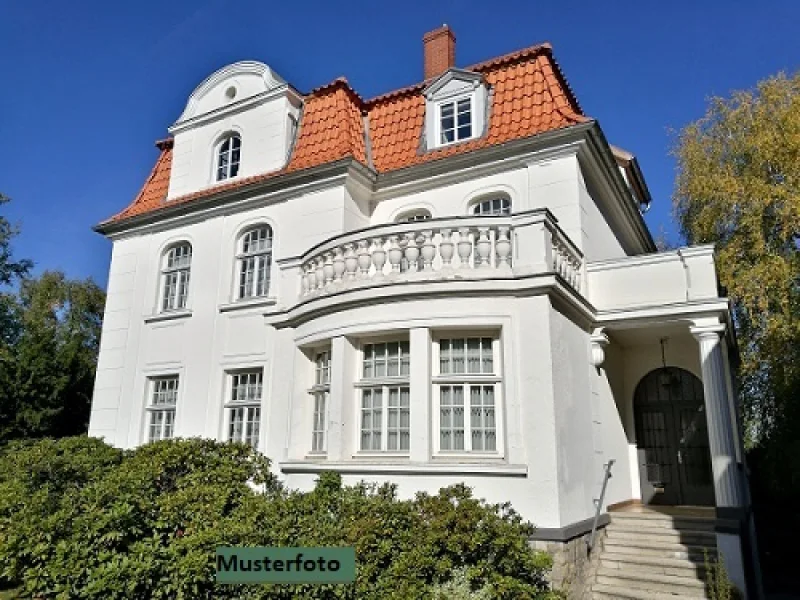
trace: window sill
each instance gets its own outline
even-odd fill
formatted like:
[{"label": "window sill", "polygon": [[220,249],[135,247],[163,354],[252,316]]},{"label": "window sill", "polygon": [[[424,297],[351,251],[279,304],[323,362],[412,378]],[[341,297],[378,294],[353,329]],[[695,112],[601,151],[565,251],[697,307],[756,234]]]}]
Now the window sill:
[{"label": "window sill", "polygon": [[230,303],[220,305],[218,309],[220,313],[229,312],[239,310],[244,310],[252,308],[261,308],[267,306],[275,305],[278,300],[274,297],[260,297],[245,300],[241,300]]},{"label": "window sill", "polygon": [[512,477],[525,477],[528,473],[528,465],[514,465],[503,463],[451,462],[441,464],[409,462],[390,462],[378,463],[374,462],[344,461],[337,462],[314,460],[286,461],[279,463],[279,467],[282,473],[289,474],[315,474],[326,471],[334,471],[345,474],[368,475],[394,474],[439,476],[444,475],[453,475],[457,476],[466,475]]},{"label": "window sill", "polygon": [[180,310],[168,311],[156,314],[148,315],[144,317],[144,322],[148,323],[172,320],[191,317],[193,311],[186,309]]}]

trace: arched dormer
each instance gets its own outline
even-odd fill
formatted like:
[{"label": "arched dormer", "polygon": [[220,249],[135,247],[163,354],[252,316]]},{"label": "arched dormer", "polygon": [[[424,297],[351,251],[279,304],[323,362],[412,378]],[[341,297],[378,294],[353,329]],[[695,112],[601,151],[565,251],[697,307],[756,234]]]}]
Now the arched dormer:
[{"label": "arched dormer", "polygon": [[[197,191],[235,177],[246,177],[280,169],[285,165],[297,128],[291,125],[299,119],[302,98],[288,83],[264,63],[253,61],[242,61],[223,67],[202,81],[191,93],[179,118],[169,129],[174,138],[173,161],[171,172],[168,199]],[[226,161],[223,176],[220,177],[220,160]],[[227,140],[231,140],[223,159],[221,153]],[[239,137],[238,148],[233,148],[235,135]],[[239,158],[235,168],[227,166],[235,163],[234,158]]]}]

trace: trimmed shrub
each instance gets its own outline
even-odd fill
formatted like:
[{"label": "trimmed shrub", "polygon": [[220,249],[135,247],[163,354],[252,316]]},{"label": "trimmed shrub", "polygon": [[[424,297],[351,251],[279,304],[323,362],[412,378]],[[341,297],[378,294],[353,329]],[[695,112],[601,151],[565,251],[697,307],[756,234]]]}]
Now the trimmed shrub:
[{"label": "trimmed shrub", "polygon": [[[158,442],[124,453],[85,437],[8,446],[0,454],[0,585],[21,585],[27,597],[94,599],[256,599],[445,598],[451,591],[464,598],[539,599],[550,597],[545,579],[550,564],[548,555],[531,550],[527,542],[531,529],[508,505],[494,506],[473,498],[470,489],[462,485],[445,488],[435,495],[420,494],[413,500],[399,501],[394,485],[343,486],[337,473],[324,473],[310,493],[285,489],[269,471],[270,461],[247,446],[194,439]],[[350,585],[215,585],[215,549],[221,545],[264,546],[355,546],[358,578]]]}]

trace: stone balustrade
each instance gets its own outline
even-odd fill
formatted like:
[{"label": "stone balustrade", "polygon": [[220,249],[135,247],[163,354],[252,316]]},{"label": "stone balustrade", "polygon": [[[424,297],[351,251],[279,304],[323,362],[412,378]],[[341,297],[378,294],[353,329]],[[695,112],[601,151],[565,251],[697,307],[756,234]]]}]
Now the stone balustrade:
[{"label": "stone balustrade", "polygon": [[526,215],[522,221],[516,216],[475,216],[434,219],[418,222],[381,225],[337,236],[308,251],[300,260],[301,300],[332,293],[343,289],[431,279],[464,278],[514,278],[517,257],[513,256],[515,236],[527,234],[526,228],[534,227],[530,234],[546,233],[546,248],[542,248],[536,261],[542,265],[539,270],[557,273],[575,289],[579,291],[582,271],[582,256],[556,226],[551,215],[545,211]]}]

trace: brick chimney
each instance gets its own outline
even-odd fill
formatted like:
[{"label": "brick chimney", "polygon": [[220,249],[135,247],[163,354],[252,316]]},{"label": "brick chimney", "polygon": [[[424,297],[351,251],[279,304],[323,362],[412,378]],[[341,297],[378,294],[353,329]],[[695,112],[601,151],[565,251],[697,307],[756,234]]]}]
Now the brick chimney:
[{"label": "brick chimney", "polygon": [[439,75],[455,65],[455,44],[456,40],[454,34],[446,24],[441,27],[425,34],[423,37],[424,53],[424,76],[426,80]]}]

